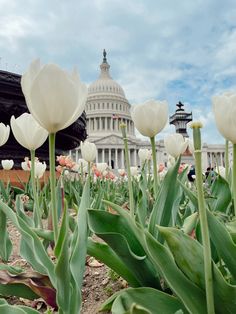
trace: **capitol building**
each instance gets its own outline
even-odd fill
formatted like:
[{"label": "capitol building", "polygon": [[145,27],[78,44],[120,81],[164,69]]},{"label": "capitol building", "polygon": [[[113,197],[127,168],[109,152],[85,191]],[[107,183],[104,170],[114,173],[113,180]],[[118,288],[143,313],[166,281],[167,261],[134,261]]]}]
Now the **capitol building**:
[{"label": "capitol building", "polygon": [[[87,120],[87,125],[88,141],[93,142],[97,148],[96,162],[105,162],[113,169],[125,168],[124,157],[124,147],[120,127],[120,123],[125,123],[127,126],[127,132],[130,160],[131,166],[140,166],[140,161],[138,155],[139,149],[144,148],[151,149],[150,142],[142,140],[136,137],[134,124],[131,118],[130,111],[131,106],[126,98],[123,88],[110,76],[110,66],[107,60],[105,49],[103,55],[103,61],[100,67],[100,74],[97,80],[92,83],[88,89],[88,96],[85,109]],[[203,170],[209,166],[224,165],[224,145],[211,145],[203,144]],[[170,118],[170,123],[174,124],[177,132],[187,136],[186,123],[191,120],[192,115],[184,111],[183,104],[179,103],[176,112]],[[168,158],[168,154],[166,153],[163,140],[156,141],[157,162],[167,164]],[[182,157],[182,161],[192,164],[194,163],[192,154],[186,154]],[[76,162],[81,157],[80,148],[70,152]],[[188,117],[184,121],[184,117]]]}]

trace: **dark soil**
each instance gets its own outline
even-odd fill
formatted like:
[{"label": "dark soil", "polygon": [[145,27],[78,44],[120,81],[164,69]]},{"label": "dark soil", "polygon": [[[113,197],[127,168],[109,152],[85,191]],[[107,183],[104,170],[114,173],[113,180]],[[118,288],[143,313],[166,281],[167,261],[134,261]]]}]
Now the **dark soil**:
[{"label": "dark soil", "polygon": [[[83,304],[81,314],[94,314],[98,313],[99,308],[103,302],[109,298],[113,293],[122,289],[126,286],[126,282],[120,278],[112,271],[105,265],[101,263],[93,258],[88,256],[84,276],[84,280],[82,288]],[[9,223],[8,229],[13,246],[13,251],[11,256],[8,262],[8,265],[19,266],[23,268],[27,271],[30,267],[25,260],[22,259],[19,255],[19,246],[20,234],[13,225]],[[8,303],[17,305],[18,304],[30,306],[35,308],[42,313],[46,310],[46,306],[42,299],[32,301],[24,299],[13,297],[15,296],[10,296],[6,298]]]}]

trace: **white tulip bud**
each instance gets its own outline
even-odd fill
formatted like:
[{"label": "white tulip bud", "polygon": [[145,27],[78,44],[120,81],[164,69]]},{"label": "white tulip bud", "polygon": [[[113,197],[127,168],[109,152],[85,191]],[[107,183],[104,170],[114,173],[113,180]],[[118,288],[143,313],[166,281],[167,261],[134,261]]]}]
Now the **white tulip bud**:
[{"label": "white tulip bud", "polygon": [[12,160],[2,160],[1,163],[4,170],[8,170],[12,169],[13,165],[14,165],[14,161]]},{"label": "white tulip bud", "polygon": [[36,163],[35,161],[35,178],[38,179],[36,178],[40,179],[44,174],[46,170],[46,166],[47,167],[45,162],[41,162],[37,161]]},{"label": "white tulip bud", "polygon": [[13,115],[11,118],[11,128],[14,135],[19,144],[29,150],[35,150],[41,146],[46,140],[48,136],[48,132],[40,126],[36,120],[34,119],[32,115],[27,113],[24,113],[16,119]]},{"label": "white tulip bud", "polygon": [[108,167],[108,164],[106,163],[97,163],[96,166],[97,170],[102,173],[105,172]]},{"label": "white tulip bud", "polygon": [[221,95],[215,96],[212,98],[213,106],[213,111],[217,128],[224,138],[230,141],[234,144],[236,144],[236,94],[234,93],[227,92]]},{"label": "white tulip bud", "polygon": [[94,143],[91,143],[87,141],[83,142],[81,142],[81,152],[83,159],[84,159],[88,162],[93,162],[95,160],[97,151],[96,146]]},{"label": "white tulip bud", "polygon": [[168,118],[168,103],[165,101],[161,101],[149,100],[144,103],[139,105],[135,105],[131,107],[131,116],[136,128],[137,128],[139,132],[143,135],[151,138],[158,134],[165,126],[167,122]]},{"label": "white tulip bud", "polygon": [[56,65],[52,64],[41,66],[40,60],[34,60],[31,64],[26,73],[22,75],[21,86],[30,112],[42,127],[50,133],[54,133],[67,127],[77,120],[82,113],[84,109],[87,97],[87,86],[81,82],[78,74],[74,70],[72,74],[63,70]]},{"label": "white tulip bud", "polygon": [[10,132],[10,128],[8,124],[6,127],[3,123],[0,123],[0,135],[1,133],[0,140],[0,146],[3,146],[7,141],[9,137]]},{"label": "white tulip bud", "polygon": [[136,167],[130,167],[131,176],[137,176],[138,174],[138,168]]},{"label": "white tulip bud", "polygon": [[226,171],[225,167],[221,166],[217,167],[216,167],[215,171],[222,177],[225,178],[226,176]]},{"label": "white tulip bud", "polygon": [[140,161],[143,164],[145,161],[150,160],[151,160],[152,154],[151,150],[147,149],[139,149],[138,154]]},{"label": "white tulip bud", "polygon": [[118,172],[120,176],[125,176],[126,174],[126,173],[125,169],[118,169]]},{"label": "white tulip bud", "polygon": [[164,143],[166,151],[172,156],[175,158],[179,157],[180,155],[186,151],[188,145],[188,141],[184,139],[184,137],[180,134],[176,133],[168,136],[164,139]]}]

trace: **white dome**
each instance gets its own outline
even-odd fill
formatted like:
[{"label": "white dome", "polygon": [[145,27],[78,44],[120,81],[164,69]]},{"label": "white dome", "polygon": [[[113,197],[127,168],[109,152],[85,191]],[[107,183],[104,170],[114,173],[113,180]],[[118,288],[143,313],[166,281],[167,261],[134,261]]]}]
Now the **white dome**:
[{"label": "white dome", "polygon": [[104,54],[103,63],[100,65],[101,73],[98,79],[89,86],[88,91],[88,96],[94,96],[94,94],[102,94],[119,96],[125,99],[125,95],[123,90],[121,86],[111,78],[109,71],[110,66],[107,62],[106,57]]},{"label": "white dome", "polygon": [[94,82],[89,86],[88,91],[88,95],[104,93],[109,94],[113,94],[125,97],[125,96],[124,92],[122,88],[118,83],[111,79],[100,79],[100,78]]}]

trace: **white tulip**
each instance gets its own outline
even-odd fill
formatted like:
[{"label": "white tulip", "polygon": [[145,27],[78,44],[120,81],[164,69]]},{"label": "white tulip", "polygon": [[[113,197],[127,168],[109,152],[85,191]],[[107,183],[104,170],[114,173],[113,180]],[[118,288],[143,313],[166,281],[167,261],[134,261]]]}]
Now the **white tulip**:
[{"label": "white tulip", "polygon": [[167,168],[171,168],[175,163],[175,158],[170,155],[169,154],[167,164]]},{"label": "white tulip", "polygon": [[163,171],[159,173],[160,180],[163,180],[166,174],[167,174],[167,170],[165,168]]},{"label": "white tulip", "polygon": [[167,122],[168,118],[168,103],[165,101],[161,101],[149,100],[142,104],[132,106],[131,111],[131,116],[135,126],[139,132],[143,135],[151,138],[158,134],[165,126]]},{"label": "white tulip", "polygon": [[41,146],[46,140],[48,136],[48,132],[38,124],[38,122],[34,119],[32,115],[27,113],[24,113],[16,119],[13,115],[10,122],[12,131],[14,135],[14,136],[21,146],[22,146],[29,150],[35,150]]},{"label": "white tulip", "polygon": [[172,156],[175,158],[179,157],[180,155],[186,151],[188,145],[188,141],[184,139],[184,137],[180,134],[176,133],[168,136],[164,139],[164,143],[166,151]]},{"label": "white tulip", "polygon": [[226,171],[225,167],[221,166],[217,167],[216,167],[215,171],[222,177],[225,178],[226,176]]},{"label": "white tulip", "polygon": [[143,164],[145,161],[150,160],[151,160],[152,154],[151,150],[147,149],[139,149],[138,154],[140,161]]},{"label": "white tulip", "polygon": [[106,163],[97,163],[96,166],[97,170],[101,172],[102,173],[104,173],[108,167],[108,164]]},{"label": "white tulip", "polygon": [[125,169],[118,169],[118,172],[120,176],[125,176],[126,174],[126,173]]},{"label": "white tulip", "polygon": [[192,140],[188,140],[188,145],[189,151],[190,151],[193,156],[194,154],[194,150],[195,152],[193,141]]},{"label": "white tulip", "polygon": [[82,141],[80,146],[81,148],[81,152],[83,159],[87,161],[87,162],[91,162],[95,160],[97,151],[96,146],[94,143],[91,143],[87,141],[83,142]]},{"label": "white tulip", "polygon": [[41,162],[37,161],[36,163],[35,161],[35,178],[36,178],[40,179],[44,174],[46,170],[47,167],[45,162]]},{"label": "white tulip", "polygon": [[137,176],[138,174],[138,168],[136,167],[130,167],[131,176]]},{"label": "white tulip", "polygon": [[74,70],[72,74],[60,69],[57,65],[51,64],[40,66],[40,60],[34,60],[31,64],[28,70],[22,77],[21,84],[28,108],[31,113],[41,126],[45,128],[50,133],[54,133],[67,127],[77,120],[82,113],[84,109],[87,97],[87,86],[81,82],[79,76]]},{"label": "white tulip", "polygon": [[0,135],[1,133],[0,140],[0,146],[3,146],[7,141],[9,137],[10,132],[10,128],[8,124],[7,127],[5,124],[1,123],[0,124]]},{"label": "white tulip", "polygon": [[66,171],[65,169],[63,173],[65,178],[69,178],[70,177],[70,173],[69,170],[66,169]]},{"label": "white tulip", "polygon": [[213,111],[217,128],[224,138],[230,141],[234,144],[236,144],[236,94],[230,93],[224,93],[224,94],[212,97],[213,107]]},{"label": "white tulip", "polygon": [[13,165],[14,165],[14,161],[12,160],[2,160],[1,163],[4,170],[8,170],[12,169]]},{"label": "white tulip", "polygon": [[88,170],[88,162],[87,161],[83,159],[79,159],[78,162],[79,168],[78,172],[81,172],[81,168],[83,172],[87,172]]},{"label": "white tulip", "polygon": [[80,170],[80,165],[77,163],[75,163],[71,169],[71,170],[75,172],[79,172]]},{"label": "white tulip", "polygon": [[21,162],[21,166],[24,171],[30,171],[31,169],[31,162],[28,157],[25,157],[24,162]]}]

